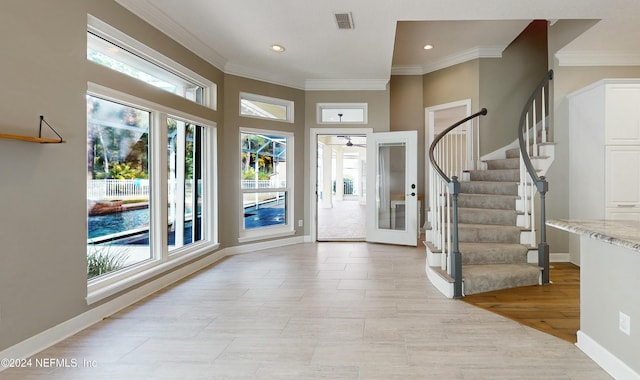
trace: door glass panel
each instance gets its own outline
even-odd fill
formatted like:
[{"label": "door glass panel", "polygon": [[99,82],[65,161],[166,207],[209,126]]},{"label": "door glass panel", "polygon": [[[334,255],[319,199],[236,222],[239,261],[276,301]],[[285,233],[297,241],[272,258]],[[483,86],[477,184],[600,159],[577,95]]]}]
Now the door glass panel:
[{"label": "door glass panel", "polygon": [[397,143],[379,143],[378,149],[377,198],[377,206],[378,228],[383,229],[397,230],[406,231],[405,195],[405,187],[406,179],[405,164],[406,148],[405,143]]}]

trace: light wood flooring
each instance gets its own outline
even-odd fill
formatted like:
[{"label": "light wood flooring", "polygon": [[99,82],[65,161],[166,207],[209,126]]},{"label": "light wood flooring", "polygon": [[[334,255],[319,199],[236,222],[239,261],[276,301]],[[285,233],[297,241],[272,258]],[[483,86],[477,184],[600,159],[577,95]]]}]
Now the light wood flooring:
[{"label": "light wood flooring", "polygon": [[571,343],[461,301],[444,298],[425,278],[425,248],[401,247],[362,243],[343,242],[301,244],[232,256],[128,308],[38,354],[40,358],[73,358],[79,361],[95,360],[97,368],[54,368],[11,369],[0,373],[0,379],[316,379],[577,379],[610,379],[608,375]]},{"label": "light wood flooring", "polygon": [[466,296],[463,300],[471,304],[515,320],[521,323],[573,343],[577,342],[577,332],[580,327],[580,271],[578,266],[570,263],[552,263],[550,274],[552,284],[548,286],[531,286],[507,289]]}]

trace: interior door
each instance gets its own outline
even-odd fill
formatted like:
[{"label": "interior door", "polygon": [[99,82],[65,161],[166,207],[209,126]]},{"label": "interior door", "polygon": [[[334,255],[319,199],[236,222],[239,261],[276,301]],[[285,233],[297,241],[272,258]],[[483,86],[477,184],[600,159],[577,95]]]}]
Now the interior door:
[{"label": "interior door", "polygon": [[367,241],[392,244],[416,246],[418,237],[417,153],[417,131],[369,133],[367,139]]}]

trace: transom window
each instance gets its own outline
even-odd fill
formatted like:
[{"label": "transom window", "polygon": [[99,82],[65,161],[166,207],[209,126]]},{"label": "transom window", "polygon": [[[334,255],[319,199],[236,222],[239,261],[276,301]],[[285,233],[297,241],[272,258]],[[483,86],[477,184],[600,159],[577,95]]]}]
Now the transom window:
[{"label": "transom window", "polygon": [[368,107],[367,103],[317,103],[317,120],[318,124],[367,124],[368,112]]},{"label": "transom window", "polygon": [[216,109],[215,98],[216,85],[147,47],[141,44],[90,15],[87,36],[87,59],[101,65],[195,102]]},{"label": "transom window", "polygon": [[240,115],[243,116],[261,118],[288,122],[293,124],[294,118],[294,102],[292,101],[253,94],[247,93],[240,93]]}]

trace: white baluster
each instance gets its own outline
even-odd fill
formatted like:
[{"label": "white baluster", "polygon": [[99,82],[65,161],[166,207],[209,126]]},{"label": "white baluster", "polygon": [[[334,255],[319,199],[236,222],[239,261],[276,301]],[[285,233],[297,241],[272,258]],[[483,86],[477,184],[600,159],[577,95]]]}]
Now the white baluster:
[{"label": "white baluster", "polygon": [[538,155],[538,144],[537,129],[536,108],[536,101],[534,98],[533,103],[532,109],[533,129],[533,154],[530,156],[537,157]]},{"label": "white baluster", "polygon": [[542,100],[541,104],[542,108],[542,114],[541,112],[542,118],[542,133],[541,142],[546,144],[547,140],[546,119],[547,119],[546,112],[545,88],[543,86],[542,91]]},{"label": "white baluster", "polygon": [[536,244],[536,240],[535,217],[535,211],[534,198],[536,193],[536,189],[533,183],[531,183],[530,189],[530,199],[531,205],[530,209],[531,209],[530,215],[529,222],[531,233],[531,246],[535,246]]}]

